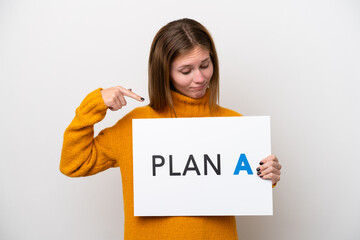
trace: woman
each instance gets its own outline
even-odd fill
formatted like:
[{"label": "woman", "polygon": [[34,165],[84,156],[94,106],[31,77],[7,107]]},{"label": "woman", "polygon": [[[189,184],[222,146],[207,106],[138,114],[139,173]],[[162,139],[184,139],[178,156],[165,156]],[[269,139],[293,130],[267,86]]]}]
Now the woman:
[{"label": "woman", "polygon": [[[219,94],[219,69],[217,55],[213,41],[207,30],[199,23],[190,19],[182,19],[171,22],[159,30],[152,43],[149,60],[149,90],[150,102],[148,106],[136,108],[120,120],[112,127],[101,131],[97,137],[93,138],[93,125],[103,119],[108,108],[114,111],[121,109],[126,103],[125,96],[141,102],[143,98],[129,90],[119,86],[106,89],[98,89],[88,95],[77,109],[75,117],[65,132],[60,168],[61,172],[72,177],[86,176],[98,173],[112,167],[120,167],[122,177],[125,219],[125,239],[224,239],[237,239],[236,225],[234,216],[200,217],[134,217],[133,194],[132,139],[132,119],[139,118],[197,117],[242,116],[231,110],[223,108],[217,105]],[[271,155],[261,161],[257,169],[259,177],[271,180],[274,185],[280,180],[280,170],[281,166],[275,156]]]}]

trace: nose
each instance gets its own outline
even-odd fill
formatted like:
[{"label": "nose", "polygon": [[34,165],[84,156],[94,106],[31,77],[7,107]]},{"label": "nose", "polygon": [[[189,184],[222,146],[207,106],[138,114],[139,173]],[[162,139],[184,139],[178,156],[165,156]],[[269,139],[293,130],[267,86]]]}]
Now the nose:
[{"label": "nose", "polygon": [[194,82],[200,84],[204,83],[205,82],[205,78],[203,74],[200,69],[197,69],[197,71],[195,71],[194,78]]}]

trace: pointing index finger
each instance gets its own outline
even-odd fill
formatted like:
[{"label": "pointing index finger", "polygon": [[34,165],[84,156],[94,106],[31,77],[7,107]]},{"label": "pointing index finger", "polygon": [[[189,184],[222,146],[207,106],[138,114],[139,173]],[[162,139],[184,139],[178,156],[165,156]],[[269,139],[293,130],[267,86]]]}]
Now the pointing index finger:
[{"label": "pointing index finger", "polygon": [[142,101],[146,100],[142,97],[138,95],[133,92],[131,91],[133,90],[129,90],[119,86],[119,90],[120,90],[122,94],[126,96],[134,99],[140,102],[144,102]]}]

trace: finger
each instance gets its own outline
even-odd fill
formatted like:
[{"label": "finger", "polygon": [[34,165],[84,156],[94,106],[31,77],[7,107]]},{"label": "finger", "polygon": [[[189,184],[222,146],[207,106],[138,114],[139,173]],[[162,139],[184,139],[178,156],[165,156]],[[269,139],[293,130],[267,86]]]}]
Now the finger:
[{"label": "finger", "polygon": [[126,96],[134,99],[138,101],[143,102],[145,99],[142,97],[138,95],[133,92],[131,91],[133,90],[126,89],[120,86],[116,87],[121,91],[122,94]]},{"label": "finger", "polygon": [[279,180],[280,182],[280,175],[272,174],[274,173],[271,173],[267,174],[261,177],[263,178],[261,179],[270,180],[272,181],[272,184],[274,184],[278,182]]},{"label": "finger", "polygon": [[127,104],[126,100],[125,100],[124,96],[120,90],[118,89],[117,88],[114,92],[115,96],[116,94],[117,100],[116,102],[119,104],[120,104],[121,108]]},{"label": "finger", "polygon": [[265,158],[261,160],[259,164],[262,165],[266,163],[267,162],[271,161],[278,162],[278,160],[276,156],[272,154],[270,155]]},{"label": "finger", "polygon": [[120,93],[121,94],[117,95],[118,99],[120,102],[122,106],[126,106],[127,103],[123,95]]},{"label": "finger", "polygon": [[258,166],[256,170],[258,171],[262,171],[270,167],[273,167],[279,170],[281,169],[281,165],[277,162],[273,161],[268,161],[270,162],[266,162],[265,164]]},{"label": "finger", "polygon": [[269,167],[261,171],[257,171],[257,175],[261,177],[262,176],[266,175],[270,173],[275,173],[273,174],[280,175],[281,173],[282,172],[278,169],[272,166]]},{"label": "finger", "polygon": [[118,110],[122,108],[121,102],[120,102],[116,93],[115,92],[112,96],[112,102],[110,110],[114,111]]}]

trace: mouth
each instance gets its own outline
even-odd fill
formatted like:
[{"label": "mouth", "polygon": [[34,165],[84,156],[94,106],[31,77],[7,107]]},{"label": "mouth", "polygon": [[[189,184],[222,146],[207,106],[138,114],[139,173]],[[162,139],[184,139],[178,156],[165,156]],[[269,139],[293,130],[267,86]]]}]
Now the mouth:
[{"label": "mouth", "polygon": [[197,87],[194,87],[190,88],[194,91],[200,91],[204,89],[205,87],[206,89],[207,84],[202,85]]}]

